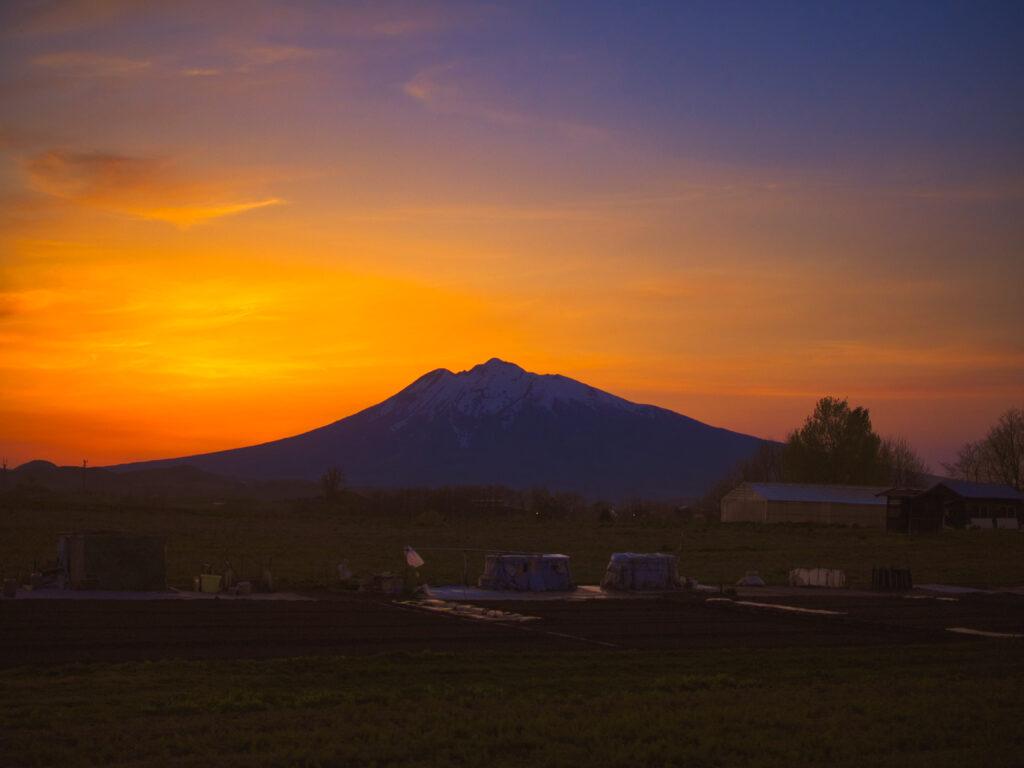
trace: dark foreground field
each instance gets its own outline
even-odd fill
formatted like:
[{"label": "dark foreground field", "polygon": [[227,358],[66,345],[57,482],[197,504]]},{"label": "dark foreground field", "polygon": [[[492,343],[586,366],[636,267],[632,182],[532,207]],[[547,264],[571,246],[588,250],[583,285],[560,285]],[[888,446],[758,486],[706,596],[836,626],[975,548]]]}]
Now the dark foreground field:
[{"label": "dark foreground field", "polygon": [[[0,765],[405,766],[457,765],[606,766],[910,766],[1019,765],[1024,743],[1019,718],[1024,702],[1024,640],[968,637],[947,631],[951,627],[1024,635],[1024,597],[1009,594],[969,595],[952,600],[817,593],[737,597],[760,604],[707,601],[691,595],[657,599],[500,603],[500,608],[541,618],[515,626],[448,615],[361,595],[304,602],[204,600],[146,601],[0,600]],[[793,615],[769,606],[781,604],[837,613]]]},{"label": "dark foreground field", "polygon": [[[955,600],[814,594],[747,598],[767,605],[763,608],[684,595],[656,599],[505,602],[496,605],[503,610],[540,618],[534,621],[512,625],[429,612],[401,603],[363,595],[333,596],[306,602],[231,600],[102,601],[86,600],[0,600],[0,667],[24,664],[175,659],[224,659],[397,652],[501,652],[675,650],[733,649],[948,643],[960,638],[949,627],[1024,635],[1024,596],[1004,594],[962,596]],[[778,604],[836,612],[832,614],[793,614],[770,607]]]},{"label": "dark foreground field", "polygon": [[371,656],[329,656],[269,660],[141,662],[17,668],[0,672],[0,765],[249,766],[785,766],[1020,766],[1024,740],[1019,721],[1024,687],[1024,657],[1015,641],[959,641],[940,645],[889,647],[597,652],[399,653]]},{"label": "dark foreground field", "polygon": [[664,599],[502,603],[496,607],[541,618],[514,627],[435,613],[337,589],[333,570],[340,559],[363,572],[402,568],[402,545],[416,545],[427,560],[422,576],[435,584],[462,578],[462,547],[562,551],[571,555],[577,582],[597,582],[613,550],[660,550],[678,553],[682,572],[712,584],[733,582],[747,570],[759,570],[771,584],[783,584],[789,567],[843,567],[854,587],[867,584],[873,565],[910,566],[917,581],[988,586],[1024,585],[1024,536],[1011,532],[958,531],[916,538],[852,529],[721,525],[657,521],[603,526],[591,519],[539,521],[518,517],[440,522],[348,517],[315,510],[280,515],[257,509],[10,511],[0,520],[0,561],[7,572],[21,573],[53,556],[56,533],[77,528],[110,528],[166,536],[170,583],[186,586],[204,562],[270,563],[284,588],[314,590],[320,599],[308,602],[205,600],[140,601],[0,600],[0,766],[578,766],[925,766],[1023,766],[1024,639],[994,639],[950,633],[949,627],[1024,635],[1024,596],[978,593],[945,600],[774,589],[740,598],[836,613],[796,614],[685,595]]}]

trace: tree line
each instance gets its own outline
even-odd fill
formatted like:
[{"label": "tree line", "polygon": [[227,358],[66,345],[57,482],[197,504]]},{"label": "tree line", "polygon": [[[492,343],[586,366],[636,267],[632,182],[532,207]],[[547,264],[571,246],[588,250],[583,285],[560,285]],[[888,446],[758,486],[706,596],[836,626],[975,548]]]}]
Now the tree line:
[{"label": "tree line", "polygon": [[1002,414],[985,436],[975,441],[969,441],[960,448],[955,461],[943,464],[945,470],[952,476],[969,481],[996,483],[1007,485],[1019,491],[1024,490],[1024,408],[1012,407]]},{"label": "tree line", "polygon": [[[784,442],[764,442],[752,457],[741,463],[716,485],[702,501],[700,506],[716,510],[722,496],[741,482],[781,482],[908,487],[923,487],[930,478],[930,469],[906,438],[896,435],[883,437],[874,431],[868,408],[852,407],[846,399],[822,397],[801,427],[792,431]],[[983,438],[963,444],[954,463],[942,464],[947,474],[957,479],[1005,484],[1021,491],[1024,475],[1024,409],[1009,408]]]}]

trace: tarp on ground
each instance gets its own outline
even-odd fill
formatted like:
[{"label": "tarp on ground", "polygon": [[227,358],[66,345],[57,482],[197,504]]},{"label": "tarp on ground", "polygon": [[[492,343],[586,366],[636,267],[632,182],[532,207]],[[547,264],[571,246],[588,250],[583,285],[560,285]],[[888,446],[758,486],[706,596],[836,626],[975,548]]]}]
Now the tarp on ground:
[{"label": "tarp on ground", "polygon": [[605,590],[622,591],[652,591],[679,589],[681,585],[678,570],[678,559],[674,555],[659,553],[641,553],[623,552],[613,553],[601,582],[601,588]]},{"label": "tarp on ground", "polygon": [[484,571],[478,582],[480,588],[491,590],[507,590],[527,592],[566,591],[573,590],[575,586],[572,580],[569,556],[560,554],[492,554],[486,556]]}]

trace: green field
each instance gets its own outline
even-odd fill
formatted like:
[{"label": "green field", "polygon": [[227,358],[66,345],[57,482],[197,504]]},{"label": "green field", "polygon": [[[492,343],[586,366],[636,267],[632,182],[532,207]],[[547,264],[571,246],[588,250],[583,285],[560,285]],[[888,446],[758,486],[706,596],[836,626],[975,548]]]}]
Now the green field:
[{"label": "green field", "polygon": [[[1021,765],[1024,739],[1018,720],[1024,703],[1024,657],[1019,642],[976,642],[890,648],[831,648],[680,652],[403,654],[243,661],[170,661],[0,670],[0,765],[434,766],[504,765],[557,766],[908,766]],[[340,559],[360,572],[401,569],[403,545],[414,545],[427,560],[423,576],[433,582],[458,581],[464,565],[460,548],[562,551],[572,556],[577,582],[597,582],[612,550],[667,550],[679,553],[682,572],[708,583],[731,583],[748,570],[758,570],[769,582],[782,583],[790,567],[816,565],[846,569],[854,585],[865,585],[873,565],[911,566],[916,580],[978,585],[1024,584],[1024,536],[1009,532],[951,531],[922,538],[843,528],[731,525],[654,518],[642,522],[600,524],[593,516],[541,521],[521,514],[476,516],[442,522],[438,516],[353,515],[316,506],[287,509],[236,504],[188,509],[5,510],[0,517],[0,560],[7,572],[21,572],[52,558],[57,533],[73,529],[114,529],[166,536],[170,583],[186,587],[204,562],[232,561],[238,571],[271,559],[278,582],[293,589],[331,586]],[[478,575],[483,553],[471,553],[470,576]]]},{"label": "green field", "polygon": [[[464,557],[458,548],[565,552],[572,557],[573,574],[578,583],[597,583],[612,551],[669,551],[679,554],[681,573],[711,584],[733,583],[748,570],[757,570],[770,583],[784,583],[789,569],[802,566],[845,569],[851,586],[869,585],[872,566],[910,567],[917,583],[938,582],[977,586],[1024,585],[1024,535],[1007,531],[952,531],[916,537],[850,528],[791,525],[718,524],[657,518],[637,523],[600,524],[593,515],[541,521],[522,514],[468,516],[443,523],[437,516],[354,515],[321,507],[298,508],[236,504],[195,509],[169,509],[100,507],[92,510],[0,510],[0,567],[8,574],[28,573],[34,564],[54,560],[57,533],[75,529],[113,529],[166,536],[169,580],[173,586],[188,587],[204,562],[219,567],[228,559],[237,571],[256,574],[258,562],[270,562],[278,583],[295,589],[333,585],[338,561],[345,560],[357,573],[402,569],[402,546],[411,544],[426,558],[423,577],[434,584],[461,581]],[[472,580],[481,572],[483,553],[471,552],[468,563]]]},{"label": "green field", "polygon": [[309,658],[266,661],[140,663],[0,671],[0,765],[249,766],[576,766],[893,766],[1020,766],[1024,743],[1019,718],[1024,699],[1024,657],[1014,643],[971,643],[928,647],[680,653],[556,653],[534,656],[484,655],[406,655],[351,658]]}]

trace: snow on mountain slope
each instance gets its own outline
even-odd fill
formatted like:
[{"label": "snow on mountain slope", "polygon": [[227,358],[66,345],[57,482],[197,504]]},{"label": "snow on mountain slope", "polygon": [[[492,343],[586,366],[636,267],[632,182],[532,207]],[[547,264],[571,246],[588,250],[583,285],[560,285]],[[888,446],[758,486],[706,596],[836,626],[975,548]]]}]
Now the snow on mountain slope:
[{"label": "snow on mountain slope", "polygon": [[592,409],[607,407],[636,412],[644,407],[560,375],[529,373],[517,365],[494,358],[459,374],[440,368],[426,374],[396,396],[381,404],[381,414],[399,414],[406,418],[419,415],[434,418],[448,413],[473,418],[499,416],[510,420],[525,408],[538,407],[551,410],[560,404],[580,404]]}]

